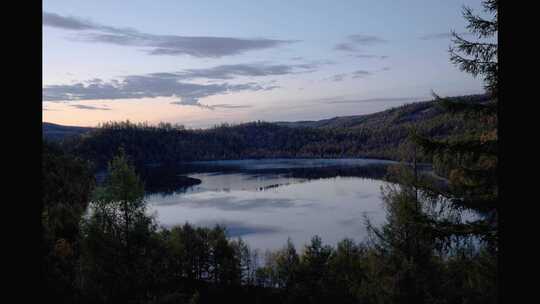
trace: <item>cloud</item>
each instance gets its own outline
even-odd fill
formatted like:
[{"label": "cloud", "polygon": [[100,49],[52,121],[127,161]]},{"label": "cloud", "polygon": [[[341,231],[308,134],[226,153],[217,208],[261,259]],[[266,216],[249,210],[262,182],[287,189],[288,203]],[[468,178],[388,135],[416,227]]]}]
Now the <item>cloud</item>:
[{"label": "cloud", "polygon": [[240,91],[256,91],[266,89],[256,83],[236,84],[223,83],[221,84],[200,84],[180,82],[173,78],[169,78],[149,75],[135,75],[125,77],[122,81],[114,80],[107,82],[100,79],[85,83],[79,83],[64,85],[50,85],[43,88],[43,101],[71,101],[105,99],[113,100],[128,99],[153,98],[158,97],[176,97],[181,99],[173,104],[200,106],[199,99],[210,96],[230,93]]},{"label": "cloud", "polygon": [[333,48],[336,50],[352,52],[356,52],[361,51],[355,47],[352,43],[339,43]]},{"label": "cloud", "polygon": [[360,78],[368,76],[372,74],[372,72],[364,70],[357,70],[352,73],[352,78]]},{"label": "cloud", "polygon": [[325,78],[325,80],[330,80],[336,82],[343,81],[346,77],[350,75],[352,79],[363,78],[374,74],[382,71],[386,71],[390,70],[390,67],[384,67],[379,70],[373,71],[361,70],[357,70],[350,73],[343,73],[334,75],[328,78]]},{"label": "cloud", "polygon": [[80,105],[76,104],[78,105],[70,105],[70,106],[78,109],[87,110],[110,110],[110,108],[106,107],[100,107],[85,105]]},{"label": "cloud", "polygon": [[225,104],[217,104],[215,105],[210,105],[209,107],[214,109],[215,108],[233,109],[250,108],[253,106],[249,105],[243,105]]},{"label": "cloud", "polygon": [[335,82],[339,82],[345,80],[346,77],[350,75],[353,79],[365,77],[373,74],[373,72],[362,70],[358,70],[351,73],[344,73],[336,74],[328,78],[323,79],[326,80],[330,80]]},{"label": "cloud", "polygon": [[364,54],[353,54],[349,55],[349,56],[357,58],[365,58],[369,59],[374,58],[383,60],[388,58],[389,57],[385,55],[379,56],[381,55]]},{"label": "cloud", "polygon": [[59,14],[43,12],[43,25],[71,30],[82,30],[95,29],[99,28],[99,25],[94,24],[89,21],[82,20],[78,18],[72,17],[66,17],[58,15]]},{"label": "cloud", "polygon": [[[280,88],[276,85],[270,85],[273,81],[266,85],[251,82],[239,84],[221,83],[202,84],[186,82],[188,80],[200,79],[221,80],[229,80],[239,77],[259,77],[314,72],[320,63],[312,63],[292,65],[271,65],[262,63],[223,65],[210,68],[198,69],[189,69],[177,72],[166,72],[141,75],[129,75],[120,80],[115,79],[108,81],[97,79],[72,84],[54,85],[48,85],[43,88],[43,101],[64,101],[109,99],[113,100],[164,97],[177,97],[181,100],[172,104],[199,106],[203,105],[199,103],[199,99],[210,96],[225,94],[242,91],[266,91]],[[211,109],[216,107],[204,106]]]},{"label": "cloud", "polygon": [[385,43],[389,41],[373,35],[355,34],[356,35],[352,35],[348,36],[349,39],[355,43],[359,45],[371,45]]},{"label": "cloud", "polygon": [[248,51],[272,48],[291,43],[298,42],[298,40],[282,40],[259,38],[253,38],[247,39],[243,38],[223,37],[199,36],[157,35],[154,34],[144,33],[132,28],[121,28],[103,25],[95,23],[75,17],[67,17],[52,13],[43,12],[43,25],[46,26],[81,32],[79,36],[73,39],[80,41],[105,43],[126,46],[144,47],[148,48],[147,53],[151,55],[188,55],[196,57],[212,57],[216,58],[224,56],[237,55]]},{"label": "cloud", "polygon": [[347,75],[348,74],[337,74],[333,76],[330,79],[333,81],[338,82],[343,80]]},{"label": "cloud", "polygon": [[[448,39],[452,38],[452,33],[450,32],[444,32],[440,33],[437,33],[427,34],[420,37],[418,38],[421,40],[433,40],[444,39]],[[471,35],[471,33],[465,32],[461,33],[458,33],[458,35],[462,36],[466,36]]]},{"label": "cloud", "polygon": [[334,48],[336,50],[348,52],[352,52],[356,53],[362,51],[357,47],[362,46],[369,46],[378,44],[382,44],[388,42],[388,41],[377,36],[372,35],[358,34],[353,35],[349,35],[347,38],[347,42],[337,43]]},{"label": "cloud", "polygon": [[273,85],[272,86],[268,86],[262,89],[265,91],[267,91],[272,90],[277,88],[281,88],[281,86]]},{"label": "cloud", "polygon": [[358,99],[345,99],[341,97],[333,97],[335,98],[330,98],[320,99],[319,101],[324,103],[333,104],[356,103],[360,103],[383,102],[398,102],[415,101],[423,99],[424,98],[418,97],[382,97],[378,98]]},{"label": "cloud", "polygon": [[313,63],[291,65],[280,64],[278,65],[270,65],[263,63],[253,63],[249,64],[240,64],[222,65],[210,68],[196,69],[189,69],[176,73],[157,73],[152,75],[163,77],[182,79],[196,79],[200,78],[225,80],[243,76],[249,77],[268,76],[282,75],[307,72],[313,72],[319,64]]}]

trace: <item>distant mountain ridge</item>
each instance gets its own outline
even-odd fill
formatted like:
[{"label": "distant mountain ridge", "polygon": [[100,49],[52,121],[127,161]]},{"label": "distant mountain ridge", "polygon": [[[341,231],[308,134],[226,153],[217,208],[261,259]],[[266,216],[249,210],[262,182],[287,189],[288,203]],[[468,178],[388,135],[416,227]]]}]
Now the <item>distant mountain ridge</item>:
[{"label": "distant mountain ridge", "polygon": [[59,141],[69,137],[77,136],[86,133],[96,128],[73,126],[68,126],[51,123],[43,122],[42,125],[42,134],[43,138],[48,140],[55,141]]},{"label": "distant mountain ridge", "polygon": [[[439,114],[440,110],[435,108],[435,100],[421,101],[406,104],[385,110],[369,114],[345,116],[340,116],[327,119],[308,121],[284,122],[286,121],[275,122],[276,124],[289,127],[334,128],[350,128],[354,129],[364,127],[374,127],[379,124],[388,122],[401,123],[430,119]],[[489,96],[482,94],[472,95],[449,97],[450,100],[460,99],[461,100],[465,99],[469,102],[474,103],[483,103],[489,101]]]},{"label": "distant mountain ridge", "polygon": [[[472,117],[472,113],[460,112],[451,112],[435,100],[408,104],[368,115],[345,116],[315,121],[283,122],[265,122],[257,121],[235,125],[224,124],[207,129],[189,129],[168,124],[151,125],[126,121],[105,123],[100,128],[71,127],[44,123],[44,138],[61,142],[61,146],[69,152],[91,161],[99,168],[104,168],[109,160],[118,152],[119,147],[123,147],[134,163],[139,167],[149,164],[176,164],[180,162],[200,160],[218,160],[280,158],[370,158],[400,160],[408,137],[412,128],[424,136],[437,139],[465,138],[483,133],[493,128],[497,121],[479,112]],[[489,97],[482,95],[453,97],[461,102],[482,103],[489,102]],[[418,156],[420,161],[430,161],[422,156]]]},{"label": "distant mountain ridge", "polygon": [[[367,128],[377,128],[389,123],[396,124],[401,124],[414,121],[429,120],[440,114],[439,110],[435,108],[435,101],[431,100],[411,103],[374,113],[370,114],[344,116],[340,116],[326,119],[309,121],[296,121],[290,122],[284,121],[270,122],[277,125],[294,128],[348,128],[352,129]],[[68,126],[45,122],[43,122],[43,137],[46,139],[56,141],[71,137],[80,135],[96,129],[91,127]],[[485,95],[480,94],[478,95],[472,95],[453,97],[450,99],[465,98],[472,102],[476,102],[481,103],[486,102],[490,99]]]}]

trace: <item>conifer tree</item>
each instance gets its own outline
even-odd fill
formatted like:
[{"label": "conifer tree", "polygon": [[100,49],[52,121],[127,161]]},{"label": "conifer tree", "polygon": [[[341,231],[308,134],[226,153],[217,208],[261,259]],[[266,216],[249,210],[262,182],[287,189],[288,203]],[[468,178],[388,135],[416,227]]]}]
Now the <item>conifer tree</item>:
[{"label": "conifer tree", "polygon": [[469,73],[476,77],[482,75],[485,82],[486,91],[493,95],[497,95],[498,77],[498,63],[497,59],[498,49],[498,43],[489,38],[496,38],[498,30],[498,22],[497,18],[498,0],[483,0],[484,11],[493,15],[491,19],[486,19],[474,14],[470,8],[464,6],[463,15],[468,23],[467,28],[471,34],[475,35],[480,40],[474,41],[470,41],[465,39],[460,35],[454,32],[452,33],[454,45],[449,48],[451,62],[457,65],[460,69]]},{"label": "conifer tree", "polygon": [[[469,221],[454,221],[446,219],[426,219],[424,224],[431,230],[434,237],[450,246],[460,239],[474,239],[479,243],[475,250],[469,251],[470,261],[480,265],[473,271],[462,272],[464,281],[478,282],[457,291],[464,294],[473,289],[472,295],[468,299],[472,301],[496,299],[497,287],[498,219],[498,183],[497,179],[498,149],[497,121],[498,85],[497,42],[480,40],[496,37],[498,29],[497,12],[498,0],[483,0],[483,6],[486,12],[492,15],[492,19],[486,19],[474,14],[470,8],[464,8],[463,16],[468,22],[468,29],[479,41],[469,41],[454,33],[453,45],[450,49],[450,60],[462,70],[476,76],[483,76],[486,92],[491,101],[484,103],[473,103],[465,99],[453,101],[435,95],[441,107],[466,119],[474,119],[479,121],[486,127],[481,131],[443,140],[436,140],[414,134],[414,140],[426,154],[433,156],[436,166],[443,166],[445,175],[448,182],[444,187],[431,182],[417,181],[416,185],[427,196],[437,200],[451,209],[475,214]],[[481,296],[477,293],[482,288]]]},{"label": "conifer tree", "polygon": [[[454,33],[454,47],[450,48],[451,60],[461,69],[474,75],[484,75],[487,93],[491,96],[491,101],[486,104],[471,104],[467,100],[451,101],[435,96],[439,100],[441,105],[454,113],[461,112],[465,113],[466,119],[480,119],[484,121],[486,126],[485,131],[475,134],[468,134],[458,138],[439,141],[416,135],[415,140],[423,149],[423,151],[442,161],[447,167],[449,186],[445,189],[424,184],[424,189],[434,195],[441,195],[449,199],[454,207],[478,212],[482,215],[471,224],[455,225],[448,223],[438,223],[437,227],[441,235],[461,235],[474,234],[488,242],[492,250],[496,250],[497,238],[497,209],[498,197],[497,174],[497,124],[496,109],[498,101],[497,94],[497,43],[474,42],[466,41]],[[486,11],[495,15],[489,21],[474,15],[470,8],[465,8],[463,15],[469,24],[467,28],[481,38],[493,36],[497,33],[497,0],[486,0],[482,3]],[[469,55],[468,59],[458,54],[460,52]]]}]

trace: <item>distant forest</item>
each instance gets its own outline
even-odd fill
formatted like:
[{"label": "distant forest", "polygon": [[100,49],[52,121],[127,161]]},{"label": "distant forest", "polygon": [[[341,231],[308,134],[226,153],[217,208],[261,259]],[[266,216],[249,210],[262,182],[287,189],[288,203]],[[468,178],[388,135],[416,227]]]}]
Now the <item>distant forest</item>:
[{"label": "distant forest", "polygon": [[[223,124],[209,129],[187,129],[182,126],[165,123],[150,125],[144,123],[118,122],[110,122],[84,132],[79,129],[75,130],[75,135],[64,138],[61,142],[66,151],[92,161],[97,169],[102,169],[122,146],[138,168],[148,164],[170,164],[182,161],[258,158],[325,158],[360,157],[398,160],[402,159],[402,146],[411,130],[434,139],[448,139],[459,137],[475,136],[494,127],[495,122],[480,113],[471,119],[463,119],[466,114],[460,113],[451,113],[434,100],[409,104],[368,115],[341,117],[322,121],[281,123],[255,122],[236,125]],[[447,99],[474,104],[483,104],[490,99],[485,95],[472,95]],[[418,155],[420,161],[431,161],[426,156]],[[43,131],[46,139],[47,132]]]}]

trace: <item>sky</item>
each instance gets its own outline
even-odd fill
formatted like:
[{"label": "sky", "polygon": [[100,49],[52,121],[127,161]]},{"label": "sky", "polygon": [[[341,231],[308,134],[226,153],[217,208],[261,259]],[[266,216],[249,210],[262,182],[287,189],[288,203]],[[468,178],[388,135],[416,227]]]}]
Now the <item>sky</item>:
[{"label": "sky", "polygon": [[466,33],[466,24],[461,14],[464,4],[481,15],[480,0],[361,0],[219,1],[141,1],[77,1],[43,0],[43,121],[67,125],[94,126],[104,122],[126,120],[151,123],[166,122],[181,124],[191,128],[204,128],[226,122],[315,120],[348,115],[368,114],[408,103],[430,99],[432,90],[442,96],[451,96],[483,93],[482,81],[461,71],[449,61],[450,32]]}]

